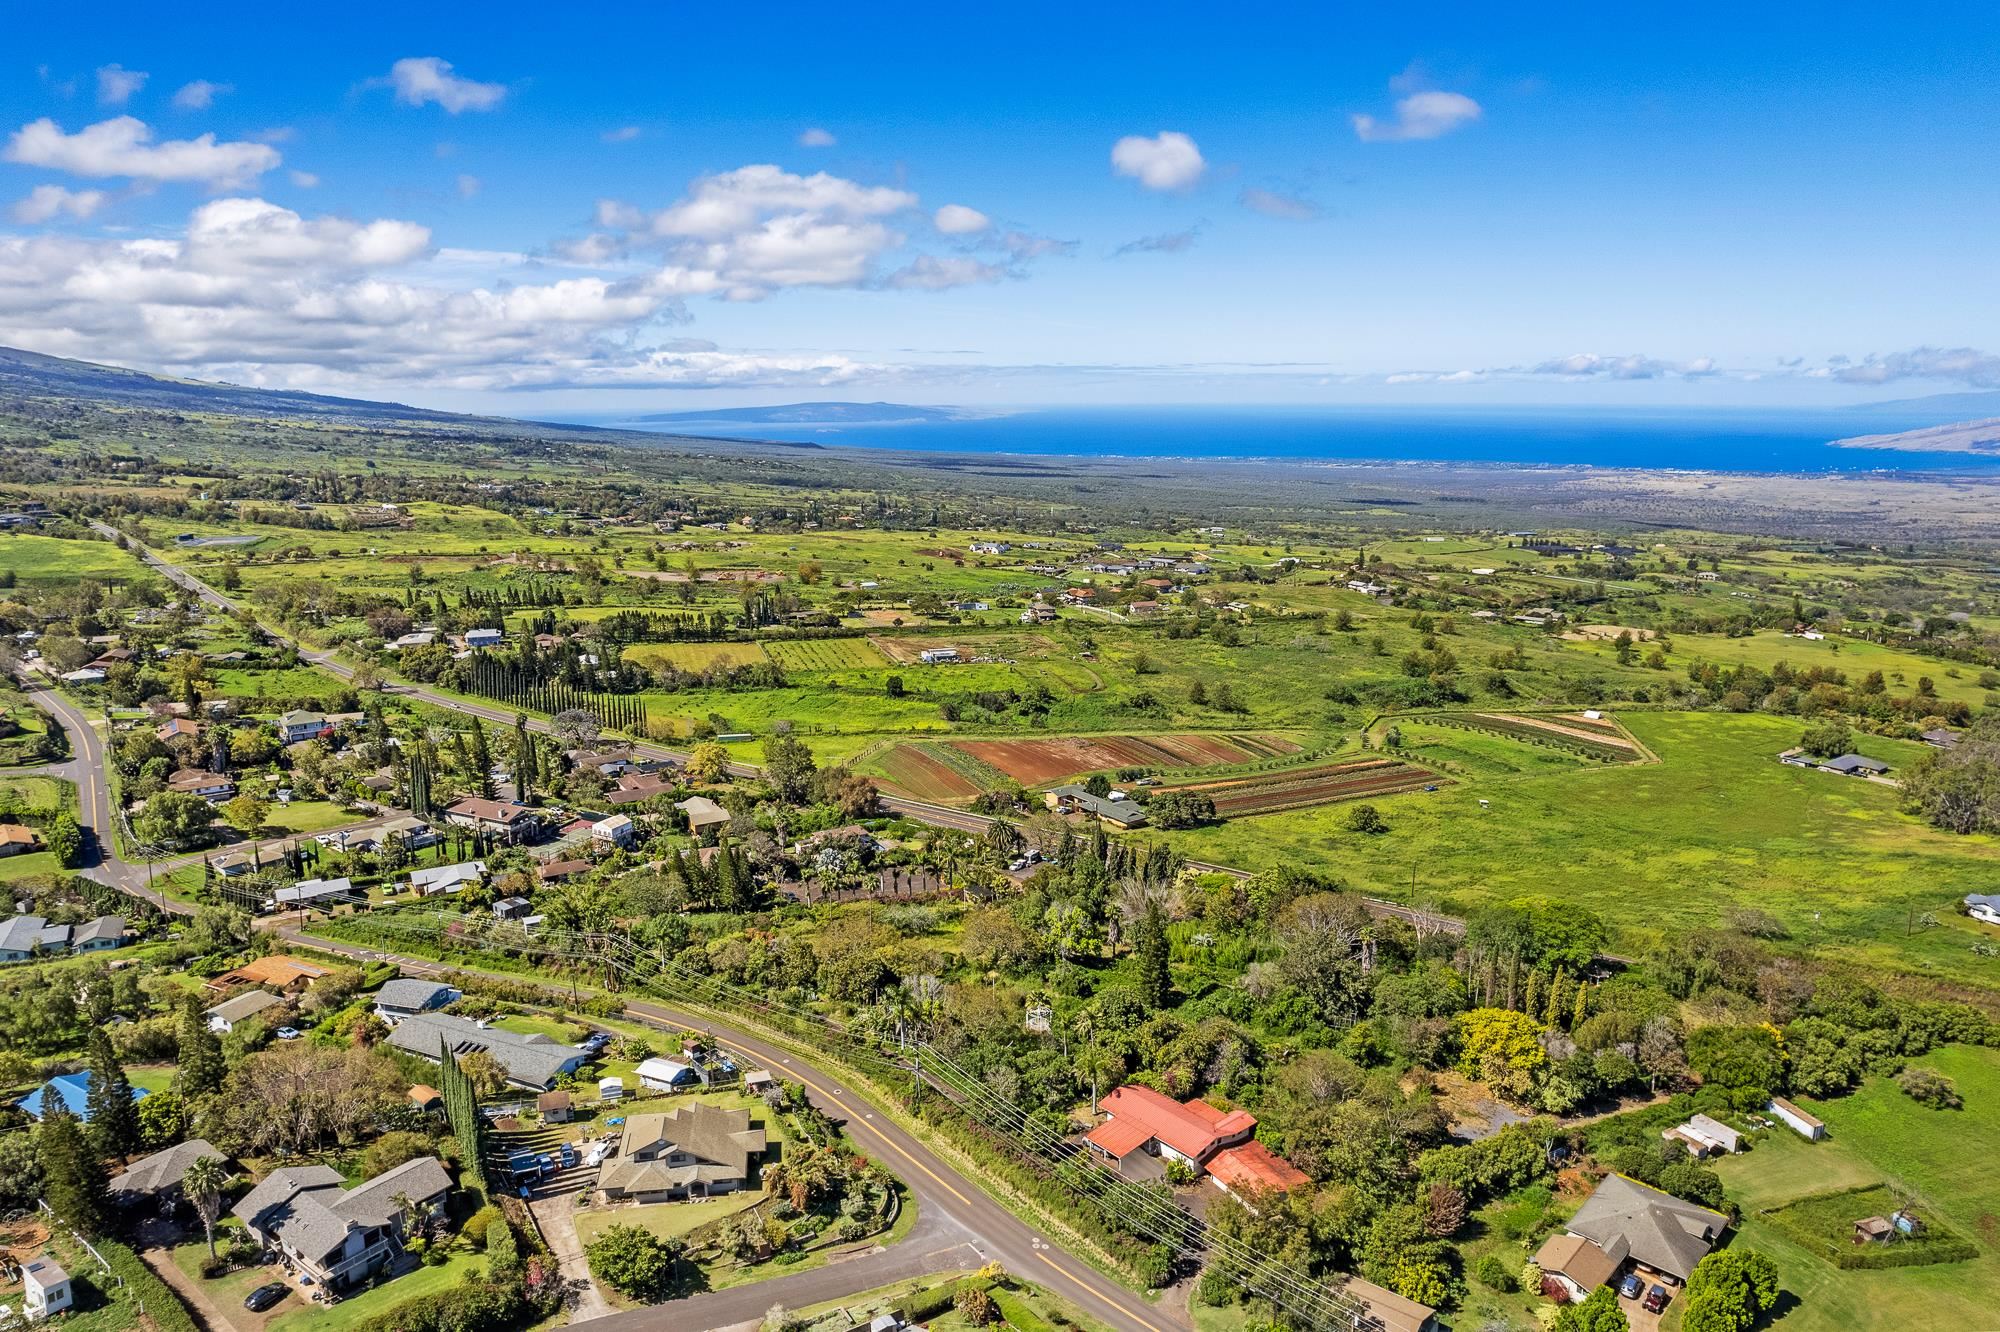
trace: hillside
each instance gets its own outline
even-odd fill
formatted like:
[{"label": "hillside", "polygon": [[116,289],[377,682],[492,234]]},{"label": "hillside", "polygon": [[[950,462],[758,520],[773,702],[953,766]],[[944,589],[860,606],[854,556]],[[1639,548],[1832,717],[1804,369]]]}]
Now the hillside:
[{"label": "hillside", "polygon": [[1852,437],[1834,441],[1836,447],[1882,449],[1925,452],[1947,452],[1986,455],[2000,454],[2000,418],[1959,422],[1887,434]]}]

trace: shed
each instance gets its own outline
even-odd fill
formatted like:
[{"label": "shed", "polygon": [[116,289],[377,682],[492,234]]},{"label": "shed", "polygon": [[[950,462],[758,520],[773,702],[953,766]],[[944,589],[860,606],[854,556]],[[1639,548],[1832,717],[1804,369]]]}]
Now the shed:
[{"label": "shed", "polygon": [[544,1122],[554,1124],[568,1123],[572,1119],[573,1107],[571,1093],[565,1090],[553,1090],[541,1094],[537,1099],[537,1110]]},{"label": "shed", "polygon": [[1809,1140],[1819,1140],[1825,1137],[1826,1131],[1824,1123],[1783,1097],[1773,1097],[1767,1108],[1770,1113]]}]

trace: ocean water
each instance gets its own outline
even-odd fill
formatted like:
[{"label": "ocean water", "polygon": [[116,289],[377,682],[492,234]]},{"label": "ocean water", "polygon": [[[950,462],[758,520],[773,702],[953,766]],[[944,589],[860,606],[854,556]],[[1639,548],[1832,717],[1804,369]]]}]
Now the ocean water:
[{"label": "ocean water", "polygon": [[682,420],[669,423],[602,422],[658,432],[928,452],[1133,457],[1470,462],[1750,472],[1914,471],[2000,474],[2000,458],[1948,453],[1832,447],[1832,439],[1882,434],[1949,422],[1961,414],[1910,408],[1859,408],[1846,410],[1506,408],[1062,408],[895,424],[763,423]]}]

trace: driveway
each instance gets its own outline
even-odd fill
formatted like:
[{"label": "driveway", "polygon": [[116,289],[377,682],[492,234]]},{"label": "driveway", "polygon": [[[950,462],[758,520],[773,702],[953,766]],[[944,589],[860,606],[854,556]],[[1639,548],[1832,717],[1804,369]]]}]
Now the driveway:
[{"label": "driveway", "polygon": [[570,1318],[572,1324],[603,1317],[615,1311],[593,1280],[574,1225],[575,1201],[581,1189],[570,1188],[547,1192],[538,1190],[528,1206],[575,1299]]}]

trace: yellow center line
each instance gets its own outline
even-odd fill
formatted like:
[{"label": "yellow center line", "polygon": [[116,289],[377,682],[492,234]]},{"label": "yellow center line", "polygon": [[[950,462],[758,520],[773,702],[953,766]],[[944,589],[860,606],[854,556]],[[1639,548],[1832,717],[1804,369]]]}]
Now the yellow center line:
[{"label": "yellow center line", "polygon": [[1163,1332],[1158,1326],[1120,1306],[1105,1297],[1093,1287],[1073,1275],[1045,1253],[1037,1250],[1036,1257],[1078,1288],[1085,1291],[1100,1303],[1114,1310],[1119,1316],[1153,1332]]}]

